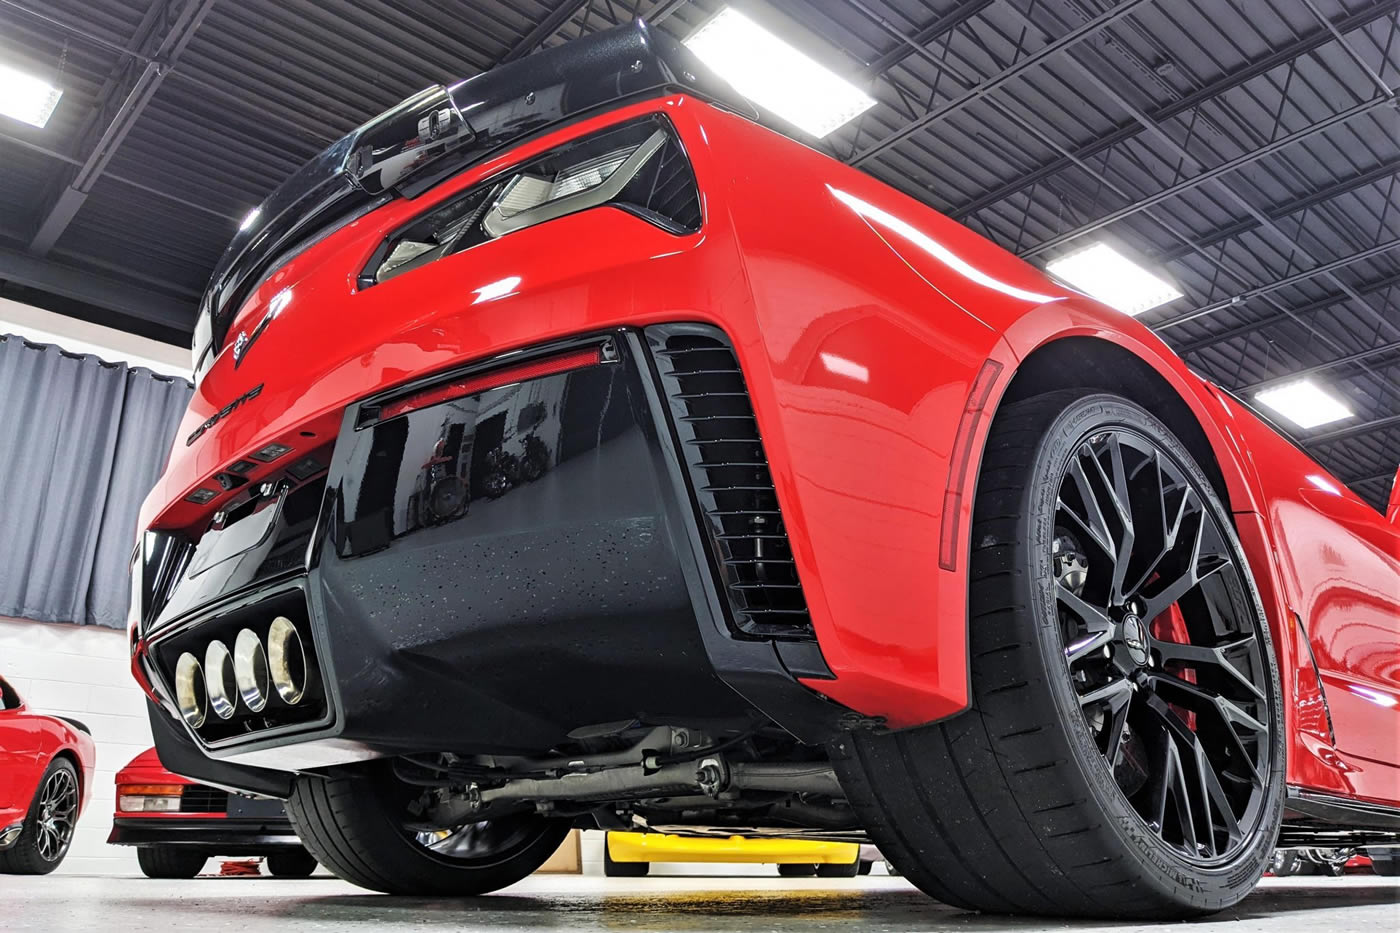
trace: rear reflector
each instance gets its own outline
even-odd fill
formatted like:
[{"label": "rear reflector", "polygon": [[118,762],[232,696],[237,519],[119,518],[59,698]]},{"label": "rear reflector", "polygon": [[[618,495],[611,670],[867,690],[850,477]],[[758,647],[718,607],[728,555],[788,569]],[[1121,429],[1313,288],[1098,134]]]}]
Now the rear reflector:
[{"label": "rear reflector", "polygon": [[594,346],[585,349],[570,351],[520,364],[447,381],[385,403],[378,410],[378,420],[385,420],[413,411],[511,384],[601,364],[604,360],[602,347]]},{"label": "rear reflector", "polygon": [[949,478],[943,501],[939,556],[939,566],[948,571],[956,570],[962,511],[972,457],[973,443],[997,378],[1003,367],[998,361],[986,360],[972,385],[958,428],[951,454]]}]

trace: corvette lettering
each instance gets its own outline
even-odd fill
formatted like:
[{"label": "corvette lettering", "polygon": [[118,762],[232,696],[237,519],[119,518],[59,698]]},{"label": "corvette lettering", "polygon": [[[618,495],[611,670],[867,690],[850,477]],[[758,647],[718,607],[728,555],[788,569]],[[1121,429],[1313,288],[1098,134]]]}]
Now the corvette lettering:
[{"label": "corvette lettering", "polygon": [[263,384],[259,384],[235,399],[196,429],[187,437],[186,445],[190,446],[203,435],[206,431],[231,414],[244,403],[258,396],[264,388]]}]

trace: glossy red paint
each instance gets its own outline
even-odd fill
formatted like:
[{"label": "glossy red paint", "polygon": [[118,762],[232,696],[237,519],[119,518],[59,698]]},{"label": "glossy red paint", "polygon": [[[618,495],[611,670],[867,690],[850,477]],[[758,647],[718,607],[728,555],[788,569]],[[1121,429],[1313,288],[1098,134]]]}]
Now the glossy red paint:
[{"label": "glossy red paint", "polygon": [[226,819],[227,812],[206,813],[143,811],[128,811],[120,809],[121,788],[131,785],[172,785],[182,787],[198,787],[199,783],[167,770],[162,764],[155,748],[150,748],[135,757],[114,776],[118,802],[113,816],[123,819],[174,819],[187,821],[193,819]]},{"label": "glossy red paint", "polygon": [[95,749],[92,737],[65,720],[33,711],[4,679],[0,677],[0,695],[5,699],[0,705],[0,831],[25,819],[45,771],[57,756],[66,756],[74,761],[78,771],[81,798],[79,816],[85,807],[90,795],[95,764]]},{"label": "glossy red paint", "polygon": [[[207,520],[223,499],[197,506],[184,498],[221,468],[274,441],[300,452],[332,441],[347,403],[433,372],[573,334],[669,321],[709,321],[730,334],[746,376],[816,634],[834,680],[805,680],[809,687],[859,712],[905,727],[951,715],[967,704],[965,531],[940,558],[940,528],[952,519],[968,528],[977,464],[992,418],[975,418],[965,432],[971,454],[964,474],[954,453],[964,413],[973,407],[993,413],[1022,360],[1059,339],[1088,338],[1115,345],[1150,365],[1193,413],[1214,453],[1270,621],[1287,692],[1292,692],[1304,647],[1292,635],[1295,609],[1308,627],[1337,726],[1337,748],[1301,728],[1299,711],[1289,708],[1291,782],[1379,799],[1400,800],[1394,781],[1395,710],[1355,689],[1397,697],[1397,533],[1304,456],[1197,376],[1143,325],[1061,286],[991,242],[855,169],[692,98],[680,95],[623,107],[532,140],[409,201],[394,201],[322,239],[269,277],[240,310],[239,323],[260,319],[275,300],[278,318],[236,369],[226,349],[197,390],[164,474],[142,509],[142,527],[186,528]],[[571,138],[655,110],[669,115],[693,163],[706,213],[701,233],[677,237],[612,207],[571,215],[485,243],[370,288],[357,290],[356,275],[388,231],[485,177]],[[264,389],[188,447],[184,437],[256,384]],[[1335,484],[1338,492],[1308,487],[1310,475]],[[994,379],[972,392],[991,361]]]}]

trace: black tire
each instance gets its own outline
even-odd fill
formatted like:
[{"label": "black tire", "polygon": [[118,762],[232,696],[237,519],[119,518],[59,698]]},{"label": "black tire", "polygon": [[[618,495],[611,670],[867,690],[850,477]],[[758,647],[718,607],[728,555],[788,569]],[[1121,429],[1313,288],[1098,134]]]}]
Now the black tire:
[{"label": "black tire", "polygon": [[650,865],[646,862],[621,862],[613,860],[605,838],[603,867],[605,877],[644,877],[648,875]]},{"label": "black tire", "polygon": [[1268,870],[1276,877],[1287,877],[1304,873],[1302,869],[1304,864],[1299,858],[1297,852],[1293,850],[1279,850],[1274,854]]},{"label": "black tire", "polygon": [[872,874],[874,862],[873,861],[863,860],[858,863],[858,875],[863,876],[867,876]]},{"label": "black tire", "polygon": [[[435,853],[402,826],[409,819],[407,807],[417,790],[398,784],[378,765],[364,769],[347,769],[326,777],[297,777],[285,808],[302,843],[318,862],[337,876],[356,885],[390,894],[461,897],[485,894],[516,883],[535,871],[555,852],[569,831],[569,823],[528,814],[479,825],[504,837],[499,850],[468,856]],[[462,827],[457,832],[470,832],[476,827]]]},{"label": "black tire", "polygon": [[852,878],[858,876],[861,862],[856,861],[849,863],[824,863],[817,866],[816,872],[818,877],[829,878]]},{"label": "black tire", "polygon": [[[42,875],[52,872],[63,860],[71,844],[73,827],[79,815],[78,808],[81,797],[76,769],[67,758],[57,758],[52,761],[41,777],[25,819],[20,836],[12,845],[0,852],[0,874]],[[50,821],[41,826],[47,794],[61,784],[72,787],[71,809],[57,837]]]},{"label": "black tire", "polygon": [[176,846],[153,845],[139,847],[137,851],[138,862],[142,871],[147,877],[155,879],[190,879],[196,877],[202,870],[208,858],[207,853]]},{"label": "black tire", "polygon": [[[1266,620],[1229,516],[1187,449],[1150,413],[1121,397],[1068,389],[1009,404],[998,413],[987,442],[974,505],[969,566],[970,709],[950,720],[897,733],[849,735],[832,745],[832,759],[861,820],[885,856],[926,893],[953,906],[990,912],[1157,920],[1194,916],[1230,907],[1250,893],[1271,857],[1282,813],[1284,751],[1279,680]],[[1162,701],[1159,692],[1191,679],[1171,660],[1161,664],[1158,649],[1183,654],[1158,636],[1153,624],[1168,608],[1190,605],[1190,624],[1200,625],[1207,590],[1212,612],[1227,609],[1242,638],[1234,644],[1212,641],[1208,682],[1247,665],[1253,738],[1228,740],[1237,722],[1219,701],[1189,715]],[[1075,595],[1057,555],[1066,484],[1105,465],[1115,480],[1093,483],[1078,509],[1088,514],[1125,487],[1142,539],[1162,541],[1162,564],[1128,572],[1137,556],[1121,523],[1091,559],[1112,569],[1104,610]],[[1153,481],[1164,505],[1170,488],[1190,522],[1175,525],[1189,553],[1182,557],[1164,517],[1150,539],[1148,514],[1137,511],[1143,483]],[[1225,815],[1209,802],[1190,810],[1189,795],[1221,780],[1219,760],[1239,761],[1244,784],[1222,792],[1239,832],[1222,837]],[[1121,681],[1078,693],[1070,664],[1119,665],[1130,648],[1136,669],[1104,677]],[[1077,635],[1067,651],[1064,627],[1092,618],[1111,643],[1086,656]],[[1147,823],[1129,798],[1149,790],[1164,816],[1160,828]],[[1119,786],[1128,763],[1146,774],[1134,791]],[[1189,576],[1175,568],[1187,563],[1193,583],[1169,604],[1165,595]],[[1202,774],[1194,789],[1174,764],[1183,760]],[[1197,716],[1222,741],[1208,745],[1196,732]],[[1119,483],[1129,459],[1149,465]],[[1224,660],[1226,650],[1246,651],[1249,660]],[[1091,522],[1112,533],[1115,525],[1091,514]]]},{"label": "black tire", "polygon": [[1371,860],[1373,872],[1377,875],[1388,877],[1400,876],[1400,850],[1396,848],[1381,849],[1373,848],[1366,851]]},{"label": "black tire", "polygon": [[311,876],[319,865],[316,858],[302,847],[269,853],[266,858],[266,865],[269,872],[273,877],[304,878]]},{"label": "black tire", "polygon": [[802,877],[806,878],[815,877],[818,872],[817,866],[813,864],[779,864],[777,867],[780,876],[790,878],[797,878]]}]

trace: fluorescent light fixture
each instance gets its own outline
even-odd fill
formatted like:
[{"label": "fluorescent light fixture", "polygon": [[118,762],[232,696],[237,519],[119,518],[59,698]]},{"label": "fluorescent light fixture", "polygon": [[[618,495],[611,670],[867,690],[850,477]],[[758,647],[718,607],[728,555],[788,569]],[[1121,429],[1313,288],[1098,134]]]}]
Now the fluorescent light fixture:
[{"label": "fluorescent light fixture", "polygon": [[38,78],[4,65],[0,65],[0,114],[42,129],[48,121],[64,91]]},{"label": "fluorescent light fixture", "polygon": [[1301,428],[1308,429],[1353,416],[1353,412],[1341,401],[1321,389],[1311,381],[1306,379],[1256,393],[1256,400]]},{"label": "fluorescent light fixture", "polygon": [[1046,269],[1087,294],[1131,316],[1135,316],[1182,296],[1181,292],[1171,284],[1129,260],[1105,243],[1097,243],[1087,248],[1049,262]]},{"label": "fluorescent light fixture", "polygon": [[815,137],[822,138],[874,105],[874,98],[731,7],[726,7],[685,41],[692,52],[743,95]]}]

